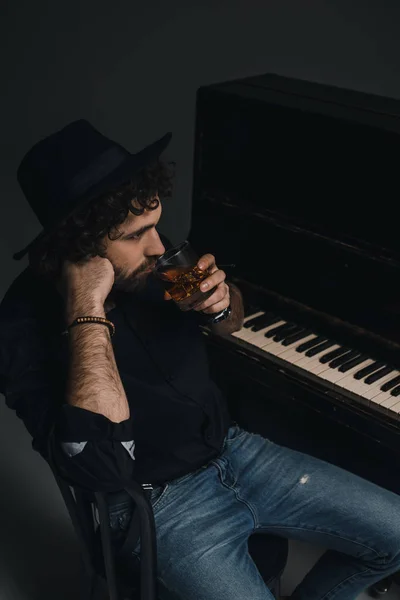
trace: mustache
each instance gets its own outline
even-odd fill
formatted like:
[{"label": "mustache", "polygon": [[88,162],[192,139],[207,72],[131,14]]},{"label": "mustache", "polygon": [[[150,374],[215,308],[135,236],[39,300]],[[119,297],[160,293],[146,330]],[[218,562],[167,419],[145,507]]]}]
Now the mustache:
[{"label": "mustache", "polygon": [[135,273],[136,275],[150,269],[152,270],[154,267],[156,263],[156,260],[147,260],[142,266],[137,269]]}]

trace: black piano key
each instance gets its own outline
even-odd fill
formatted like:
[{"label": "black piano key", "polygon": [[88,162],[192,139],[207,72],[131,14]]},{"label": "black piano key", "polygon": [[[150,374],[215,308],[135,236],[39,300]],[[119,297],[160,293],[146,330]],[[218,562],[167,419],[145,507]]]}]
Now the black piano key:
[{"label": "black piano key", "polygon": [[256,332],[261,330],[269,326],[282,320],[279,316],[272,315],[267,319],[265,318],[254,325],[253,324],[252,330]]},{"label": "black piano key", "polygon": [[391,391],[391,395],[394,396],[399,396],[400,394],[400,385],[396,387]]},{"label": "black piano key", "polygon": [[244,325],[245,328],[251,328],[258,320],[259,319],[265,316],[265,313],[264,315],[260,315],[256,317],[254,317],[246,322]]},{"label": "black piano key", "polygon": [[302,330],[295,334],[290,334],[287,338],[286,337],[282,343],[283,346],[288,346],[312,334],[312,331],[307,329],[302,329]]},{"label": "black piano key", "polygon": [[341,372],[346,372],[359,364],[360,364],[368,359],[368,356],[364,355],[361,355],[348,361],[341,365],[338,370]]},{"label": "black piano key", "polygon": [[330,347],[336,343],[334,341],[326,340],[326,341],[315,346],[306,352],[306,357],[311,357],[315,356],[321,352],[322,352]]},{"label": "black piano key", "polygon": [[329,363],[329,367],[333,369],[335,369],[344,364],[348,361],[354,358],[357,358],[360,354],[359,352],[355,351],[350,351],[346,353],[335,359],[330,362]]},{"label": "black piano key", "polygon": [[354,374],[354,378],[358,380],[360,380],[384,366],[384,364],[385,363],[376,361],[370,365],[365,367],[359,371],[358,371]]},{"label": "black piano key", "polygon": [[317,345],[326,340],[327,339],[322,336],[316,336],[315,338],[306,342],[305,342],[297,347],[296,350],[297,352],[302,353]]},{"label": "black piano key", "polygon": [[392,367],[386,366],[385,366],[367,377],[368,378],[364,379],[364,383],[369,384],[373,383],[381,378],[385,376],[394,370]]},{"label": "black piano key", "polygon": [[279,333],[282,329],[287,327],[288,325],[288,323],[284,323],[284,324],[278,326],[271,329],[267,332],[265,333],[265,337],[270,338],[274,337],[277,333]]},{"label": "black piano key", "polygon": [[326,354],[325,354],[319,359],[322,364],[325,364],[339,357],[348,352],[349,352],[349,348],[341,347]]},{"label": "black piano key", "polygon": [[304,327],[303,327],[293,324],[294,326],[292,330],[287,333],[283,339],[286,340],[287,338],[297,334],[304,331]]},{"label": "black piano key", "polygon": [[298,330],[298,326],[294,325],[296,324],[291,323],[285,328],[280,331],[282,332],[277,333],[273,338],[274,341],[279,342],[281,341],[291,333],[293,332],[293,333]]},{"label": "black piano key", "polygon": [[400,384],[400,374],[382,385],[380,389],[382,390],[380,391],[388,391],[393,388],[399,384]]},{"label": "black piano key", "polygon": [[276,316],[269,312],[263,314],[253,318],[246,322],[244,326],[247,328],[259,327],[257,326],[261,325],[260,329],[264,327],[268,326],[268,324],[272,324],[274,319],[276,318],[276,323],[279,319]]}]

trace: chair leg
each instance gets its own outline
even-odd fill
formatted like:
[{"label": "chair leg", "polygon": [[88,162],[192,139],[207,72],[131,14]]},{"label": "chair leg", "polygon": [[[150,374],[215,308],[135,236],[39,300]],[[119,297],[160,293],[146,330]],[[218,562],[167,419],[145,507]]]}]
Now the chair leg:
[{"label": "chair leg", "polygon": [[277,600],[280,600],[280,587],[281,589],[280,582],[280,576],[277,576],[275,580],[273,586],[271,590],[274,596]]},{"label": "chair leg", "polygon": [[82,600],[97,600],[96,592],[97,592],[97,576],[93,573],[91,574],[86,574],[85,581],[83,587],[83,591]]},{"label": "chair leg", "polygon": [[109,600],[120,600],[119,595],[112,547],[107,504],[103,493],[95,492],[96,499],[100,517],[100,522],[102,545],[106,576],[109,595]]}]

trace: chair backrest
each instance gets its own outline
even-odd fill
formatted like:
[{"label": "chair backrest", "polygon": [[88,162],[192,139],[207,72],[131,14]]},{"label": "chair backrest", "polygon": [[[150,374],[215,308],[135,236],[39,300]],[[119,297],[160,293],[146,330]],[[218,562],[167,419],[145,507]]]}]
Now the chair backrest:
[{"label": "chair backrest", "polygon": [[98,575],[98,571],[95,556],[95,530],[93,522],[93,505],[81,490],[72,488],[51,469],[55,478],[66,506],[79,542],[83,562],[89,586],[88,600],[92,600]]},{"label": "chair backrest", "polygon": [[[96,580],[99,575],[105,575],[110,600],[120,600],[119,588],[121,587],[117,579],[109,519],[107,493],[101,491],[91,492],[69,484],[60,475],[54,460],[53,446],[55,442],[52,430],[49,436],[48,443],[48,461],[66,505],[74,528],[79,541],[85,568],[89,581],[89,600],[92,600]],[[157,600],[157,557],[154,515],[149,500],[141,486],[135,482],[125,482],[124,489],[133,499],[136,507],[135,516],[132,520],[132,531],[137,529],[140,533],[141,547],[140,576],[140,600]],[[99,564],[96,540],[96,527],[94,513],[96,506],[98,511],[99,517],[103,564]]]}]

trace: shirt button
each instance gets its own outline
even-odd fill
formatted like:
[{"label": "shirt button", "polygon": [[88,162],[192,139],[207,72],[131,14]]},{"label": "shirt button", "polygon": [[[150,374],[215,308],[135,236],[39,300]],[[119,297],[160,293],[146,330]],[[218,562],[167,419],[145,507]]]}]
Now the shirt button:
[{"label": "shirt button", "polygon": [[209,440],[211,440],[212,436],[210,433],[207,433],[206,435],[206,439]]}]

